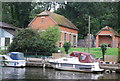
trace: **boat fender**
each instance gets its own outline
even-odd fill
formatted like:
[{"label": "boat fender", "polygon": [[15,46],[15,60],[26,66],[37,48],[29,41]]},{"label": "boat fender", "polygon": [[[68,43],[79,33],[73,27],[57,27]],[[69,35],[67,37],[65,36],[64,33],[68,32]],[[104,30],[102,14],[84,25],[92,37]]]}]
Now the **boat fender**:
[{"label": "boat fender", "polygon": [[108,74],[112,73],[112,71],[110,70],[105,70],[105,73]]}]

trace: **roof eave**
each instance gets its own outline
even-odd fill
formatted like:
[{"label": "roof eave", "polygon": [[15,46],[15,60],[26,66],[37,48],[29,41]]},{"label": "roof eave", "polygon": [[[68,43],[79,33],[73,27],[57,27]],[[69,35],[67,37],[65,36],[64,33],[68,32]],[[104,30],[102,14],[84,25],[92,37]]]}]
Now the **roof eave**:
[{"label": "roof eave", "polygon": [[2,28],[11,29],[16,30],[21,28],[8,27],[6,26],[0,26]]},{"label": "roof eave", "polygon": [[48,15],[37,15],[37,17],[44,16],[50,16]]},{"label": "roof eave", "polygon": [[64,25],[59,24],[57,25],[61,26],[71,29],[79,31],[78,30],[80,29],[76,28],[72,28]]}]

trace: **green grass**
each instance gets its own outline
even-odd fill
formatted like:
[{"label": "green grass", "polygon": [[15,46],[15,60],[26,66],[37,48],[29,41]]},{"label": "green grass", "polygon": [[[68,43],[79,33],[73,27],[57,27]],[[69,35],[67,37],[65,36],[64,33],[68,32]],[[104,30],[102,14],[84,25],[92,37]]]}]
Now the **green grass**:
[{"label": "green grass", "polygon": [[[101,48],[90,48],[90,53],[94,55],[96,57],[102,57],[102,55]],[[118,53],[118,48],[107,48],[105,55],[116,55],[117,57]],[[87,52],[88,52],[88,48],[72,48],[69,50],[69,54],[70,53],[73,51]],[[64,48],[60,48],[61,51],[65,53],[64,50]]]}]

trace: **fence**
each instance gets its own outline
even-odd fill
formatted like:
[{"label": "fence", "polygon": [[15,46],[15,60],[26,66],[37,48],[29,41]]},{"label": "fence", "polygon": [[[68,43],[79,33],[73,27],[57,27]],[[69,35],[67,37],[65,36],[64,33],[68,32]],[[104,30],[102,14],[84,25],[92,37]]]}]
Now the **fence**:
[{"label": "fence", "polygon": [[49,52],[23,52],[25,57],[28,58],[26,57],[36,58],[40,58],[44,56],[45,57],[49,57],[53,54]]},{"label": "fence", "polygon": [[116,62],[116,64],[118,60],[118,56],[109,55],[105,55],[104,57],[104,61],[107,62]]},{"label": "fence", "polygon": [[68,56],[68,54],[60,53],[52,53],[52,58],[54,59],[64,57]]}]

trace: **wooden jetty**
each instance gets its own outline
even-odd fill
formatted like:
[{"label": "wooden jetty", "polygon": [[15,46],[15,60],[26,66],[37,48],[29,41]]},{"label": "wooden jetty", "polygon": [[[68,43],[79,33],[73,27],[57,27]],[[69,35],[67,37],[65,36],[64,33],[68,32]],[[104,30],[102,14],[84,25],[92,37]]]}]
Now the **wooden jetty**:
[{"label": "wooden jetty", "polygon": [[26,67],[41,67],[52,68],[51,64],[49,63],[48,62],[49,59],[46,59],[44,60],[40,58],[27,58]]},{"label": "wooden jetty", "polygon": [[112,71],[119,72],[120,74],[120,64],[102,64],[101,63],[100,68],[111,71],[112,73]]}]

